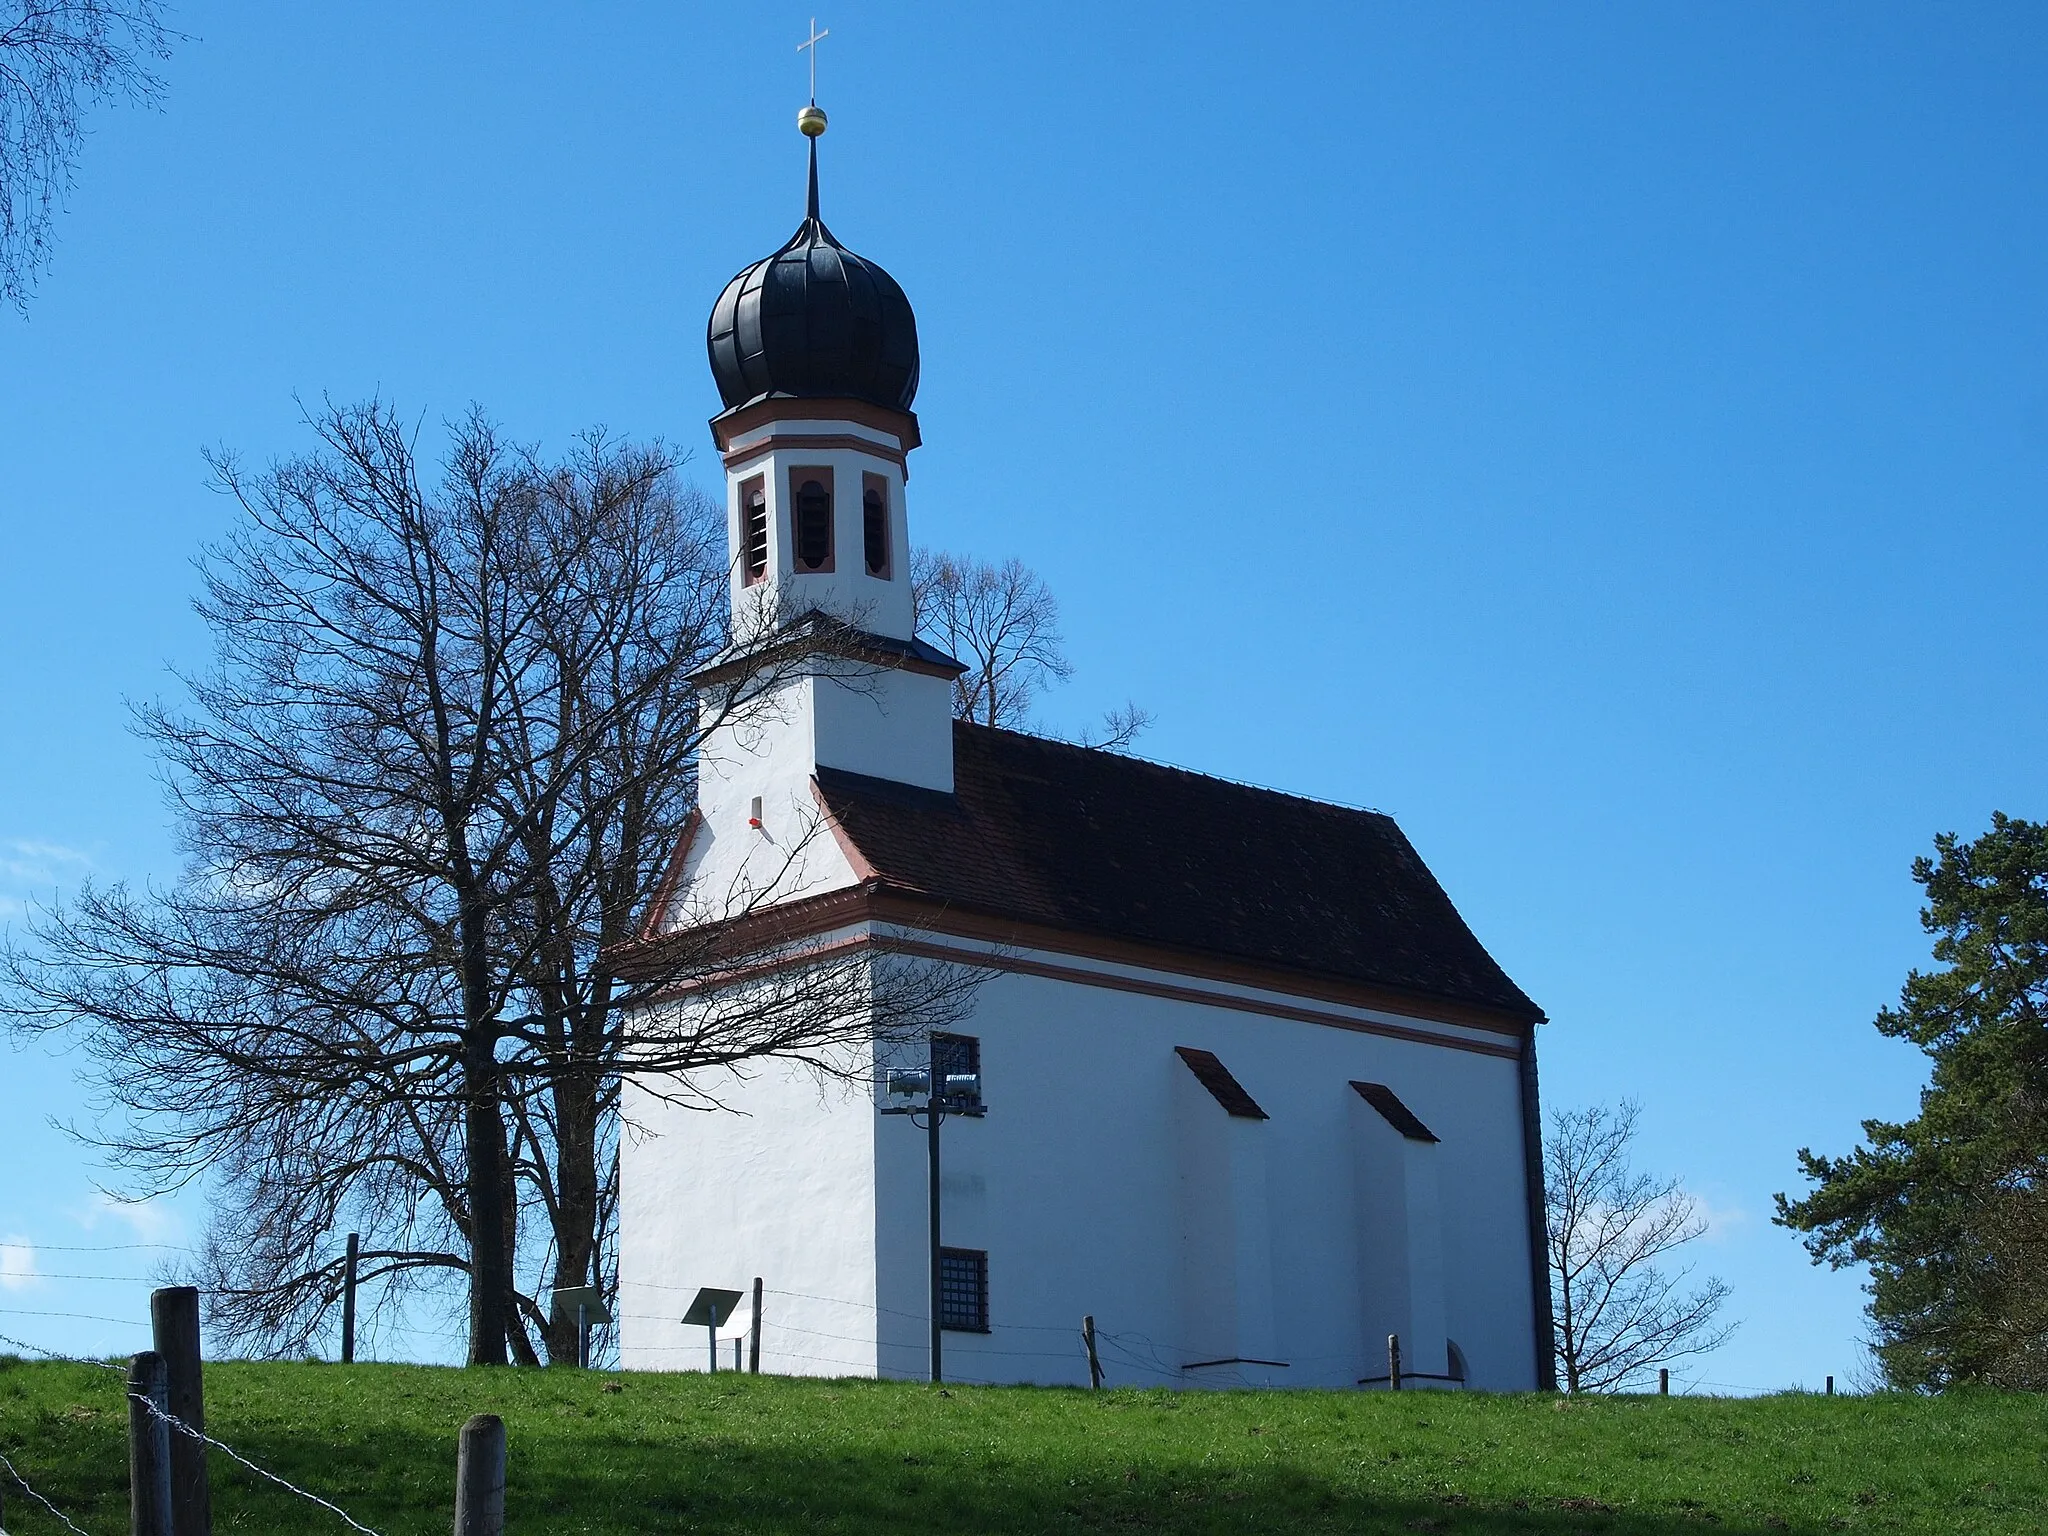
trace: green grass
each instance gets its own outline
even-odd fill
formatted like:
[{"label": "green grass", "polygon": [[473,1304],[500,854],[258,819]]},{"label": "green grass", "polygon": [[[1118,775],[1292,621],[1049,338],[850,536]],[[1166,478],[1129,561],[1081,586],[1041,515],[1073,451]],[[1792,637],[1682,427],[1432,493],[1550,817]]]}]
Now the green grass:
[{"label": "green grass", "polygon": [[[2048,1524],[2048,1399],[2010,1395],[1577,1400],[1472,1394],[1188,1393],[979,1388],[759,1378],[231,1363],[208,1366],[209,1430],[259,1463],[331,1499],[385,1536],[449,1530],[456,1430],[472,1412],[502,1413],[509,1430],[508,1529],[518,1533],[1038,1531],[1612,1533],[1815,1531],[2040,1532]],[[0,1453],[94,1536],[126,1531],[125,1413],[120,1376],[84,1367],[0,1360]],[[216,1528],[223,1532],[341,1532],[341,1522],[214,1456]],[[16,1536],[41,1536],[61,1527],[8,1485],[5,1528]]]}]

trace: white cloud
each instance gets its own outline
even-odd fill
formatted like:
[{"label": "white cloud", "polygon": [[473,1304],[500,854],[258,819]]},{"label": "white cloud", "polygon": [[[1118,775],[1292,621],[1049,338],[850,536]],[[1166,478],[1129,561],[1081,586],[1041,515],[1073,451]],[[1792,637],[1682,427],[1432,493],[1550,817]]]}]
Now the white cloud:
[{"label": "white cloud", "polygon": [[11,1234],[0,1239],[0,1291],[15,1291],[28,1289],[41,1283],[43,1278],[38,1268],[36,1251],[30,1240],[18,1235]]},{"label": "white cloud", "polygon": [[1695,1193],[1693,1197],[1697,1215],[1706,1225],[1702,1240],[1709,1243],[1720,1243],[1737,1239],[1753,1221],[1752,1213],[1748,1208],[1733,1201],[1724,1204],[1711,1194],[1702,1195]]},{"label": "white cloud", "polygon": [[167,1200],[123,1201],[102,1192],[95,1192],[89,1200],[72,1211],[73,1218],[89,1232],[109,1223],[125,1226],[137,1242],[173,1244],[183,1233],[183,1222]]},{"label": "white cloud", "polygon": [[26,914],[30,897],[47,900],[61,887],[73,884],[94,869],[94,860],[85,852],[55,843],[31,839],[0,839],[0,922]]}]

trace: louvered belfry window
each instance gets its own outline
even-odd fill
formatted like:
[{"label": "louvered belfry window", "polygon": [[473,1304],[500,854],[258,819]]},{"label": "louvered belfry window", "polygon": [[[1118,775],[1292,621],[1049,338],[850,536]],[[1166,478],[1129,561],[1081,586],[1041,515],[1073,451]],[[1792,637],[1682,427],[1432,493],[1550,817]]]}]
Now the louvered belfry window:
[{"label": "louvered belfry window", "polygon": [[940,1250],[940,1299],[941,1327],[947,1330],[986,1333],[990,1331],[988,1296],[988,1256],[986,1251],[949,1248]]},{"label": "louvered belfry window", "polygon": [[801,572],[818,572],[832,569],[832,491],[827,470],[797,470],[792,477],[795,482],[794,506],[795,564]]},{"label": "louvered belfry window", "polygon": [[889,511],[886,487],[878,476],[864,476],[863,513],[864,555],[867,574],[886,580],[891,576]]},{"label": "louvered belfry window", "polygon": [[742,489],[742,511],[743,579],[745,585],[757,584],[766,578],[768,558],[768,512],[764,484],[758,479],[746,482]]}]

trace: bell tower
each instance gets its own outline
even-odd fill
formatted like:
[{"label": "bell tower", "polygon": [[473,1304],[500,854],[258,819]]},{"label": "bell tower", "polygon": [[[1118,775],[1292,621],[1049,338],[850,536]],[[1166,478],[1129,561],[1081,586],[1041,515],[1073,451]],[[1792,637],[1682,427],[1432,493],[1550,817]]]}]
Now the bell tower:
[{"label": "bell tower", "polygon": [[947,792],[952,789],[951,684],[961,665],[915,636],[906,499],[909,454],[921,441],[913,404],[920,376],[916,320],[902,289],[882,267],[842,246],[819,215],[818,150],[828,119],[814,101],[797,116],[809,156],[807,215],[784,246],[733,276],[714,304],[706,334],[710,365],[724,408],[709,425],[725,466],[733,632],[743,651],[785,634],[798,647],[818,638],[817,665],[778,689],[786,729],[758,733],[752,751],[775,762],[746,766],[734,740],[706,741],[702,794],[707,818],[716,794],[713,775],[806,781],[821,767]]}]

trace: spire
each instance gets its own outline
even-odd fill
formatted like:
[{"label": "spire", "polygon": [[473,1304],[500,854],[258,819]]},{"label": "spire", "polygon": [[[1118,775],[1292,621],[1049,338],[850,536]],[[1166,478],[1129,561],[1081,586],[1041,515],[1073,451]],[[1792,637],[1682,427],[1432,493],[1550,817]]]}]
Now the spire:
[{"label": "spire", "polygon": [[816,45],[829,34],[829,28],[822,32],[816,28],[816,19],[812,17],[808,39],[797,46],[799,51],[809,53],[810,96],[808,105],[799,111],[797,122],[800,131],[809,141],[809,173],[807,215],[810,222],[818,222],[820,218],[817,169],[817,140],[827,129],[827,116],[816,104]]},{"label": "spire", "polygon": [[825,131],[827,124],[826,114],[813,103],[801,110],[798,116],[798,126],[809,142],[809,170],[807,213],[809,221],[818,222],[820,218],[819,202],[817,140]]}]

